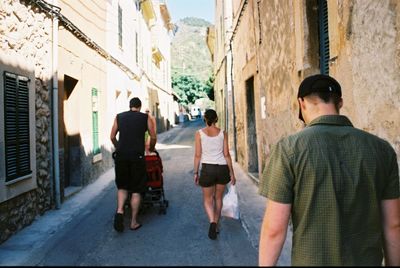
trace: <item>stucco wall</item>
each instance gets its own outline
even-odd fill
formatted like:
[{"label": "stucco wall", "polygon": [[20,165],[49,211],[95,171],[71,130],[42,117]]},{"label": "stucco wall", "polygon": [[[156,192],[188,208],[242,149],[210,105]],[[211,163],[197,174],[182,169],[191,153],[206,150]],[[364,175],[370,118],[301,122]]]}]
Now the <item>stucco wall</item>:
[{"label": "stucco wall", "polygon": [[[257,27],[255,14],[257,13],[252,1],[248,1],[242,13],[236,13],[237,16],[241,15],[240,21],[238,26],[236,26],[236,31],[233,37],[232,50],[234,60],[233,61],[233,86],[235,101],[236,124],[237,138],[237,159],[244,169],[247,170],[249,163],[249,154],[253,153],[248,146],[248,128],[247,115],[246,82],[249,78],[254,77],[254,92],[257,133],[250,133],[251,136],[257,134],[258,138],[260,133],[259,119],[260,111],[259,107],[260,91],[260,87],[258,77],[259,70],[257,64],[257,60],[256,56],[257,50],[257,42],[258,42],[256,34]],[[258,149],[258,155],[260,155],[260,149]],[[259,147],[260,142],[257,142],[257,146]],[[236,16],[233,21],[237,21]]]},{"label": "stucco wall", "polygon": [[36,136],[36,170],[37,188],[4,202],[0,203],[0,243],[4,241],[15,232],[30,224],[38,214],[42,214],[52,206],[50,172],[50,139],[51,135],[50,128],[50,86],[49,82],[51,78],[51,19],[47,17],[39,11],[30,9],[19,1],[2,0],[0,4],[0,51],[12,58],[21,60],[28,64],[34,69],[35,81],[33,81],[36,92],[35,100]]},{"label": "stucco wall", "polygon": [[[344,105],[343,112],[349,115],[356,127],[360,128],[375,134],[389,141],[395,148],[398,155],[400,155],[400,83],[399,55],[400,49],[399,42],[400,34],[399,30],[400,22],[400,2],[392,1],[356,0],[353,6],[345,6],[346,9],[352,8],[353,12],[349,14],[351,18],[351,32],[348,36],[348,42],[340,52],[339,61],[335,69],[339,79],[345,81],[344,94]],[[352,69],[351,76],[346,71],[348,65]],[[344,59],[348,57],[348,62]]]},{"label": "stucco wall", "polygon": [[279,1],[262,1],[260,5],[260,13],[264,14],[261,18],[261,43],[259,48],[260,83],[262,86],[261,93],[266,99],[266,117],[261,119],[262,130],[260,137],[261,148],[260,159],[263,168],[265,165],[266,157],[269,153],[272,145],[276,143],[281,137],[294,132],[298,122],[297,116],[298,112],[295,89],[298,79],[295,68],[295,51],[294,13],[290,1]]},{"label": "stucco wall", "polygon": [[[271,148],[279,139],[302,129],[303,125],[298,118],[298,105],[296,97],[299,84],[308,75],[319,73],[318,50],[318,32],[316,16],[316,0],[293,1],[287,0],[255,1],[248,0],[242,15],[233,41],[235,104],[239,162],[245,170],[248,164],[248,146],[246,142],[246,97],[244,93],[244,83],[249,76],[255,75],[255,101],[257,129],[258,157],[262,173]],[[399,56],[400,2],[393,0],[380,1],[368,0],[354,0],[352,1],[329,1],[329,30],[331,59],[330,74],[342,84],[344,104],[340,114],[347,115],[356,127],[375,134],[391,143],[400,156],[400,87]],[[265,118],[263,114],[262,97],[265,97]],[[260,22],[256,15],[259,8]]]},{"label": "stucco wall", "polygon": [[[112,166],[110,143],[109,136],[110,130],[107,115],[108,111],[107,94],[108,89],[107,84],[107,60],[80,40],[72,33],[60,26],[59,36],[58,63],[59,95],[59,128],[60,162],[64,164],[60,170],[61,186],[65,186],[65,176],[69,171],[70,179],[70,186],[84,186],[97,179],[99,175]],[[97,109],[98,113],[98,144],[101,149],[101,161],[94,160],[93,147],[93,119],[92,88],[97,89],[98,97]],[[66,75],[78,81],[68,98],[65,97],[64,91]],[[89,26],[79,25],[80,30],[86,34],[87,28],[94,27],[91,20],[82,20],[77,17],[84,15],[80,13],[72,13],[68,15],[74,17],[74,21],[86,22]],[[99,30],[97,39],[105,40],[105,33]],[[102,23],[98,22],[97,28],[105,28],[105,16]],[[105,14],[101,13],[97,15],[96,19],[99,20],[100,16]],[[70,163],[68,163],[67,154],[69,154]],[[74,9],[80,9],[76,5]],[[84,2],[79,4],[84,6]]]}]

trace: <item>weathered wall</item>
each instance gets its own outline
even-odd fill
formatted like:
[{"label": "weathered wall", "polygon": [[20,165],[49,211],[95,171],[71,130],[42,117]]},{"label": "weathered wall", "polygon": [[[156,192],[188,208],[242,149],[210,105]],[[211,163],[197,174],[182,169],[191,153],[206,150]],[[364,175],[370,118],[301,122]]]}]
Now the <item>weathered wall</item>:
[{"label": "weathered wall", "polygon": [[[224,90],[226,82],[226,73],[225,46],[224,42],[225,38],[224,25],[220,25],[224,23],[224,1],[215,1],[215,15],[216,13],[215,22],[215,29],[216,33],[215,36],[215,40],[216,44],[214,52],[214,69],[213,71],[215,76],[214,83],[214,98],[216,110],[219,118],[218,124],[221,128],[225,129],[225,114],[224,99],[226,98]],[[222,89],[222,94],[220,93]]]},{"label": "weathered wall", "polygon": [[[400,1],[391,1],[358,0],[349,2],[355,4],[342,6],[346,11],[347,18],[343,18],[343,22],[348,22],[341,27],[347,26],[347,37],[342,31],[340,36],[346,36],[346,42],[340,52],[337,64],[332,68],[339,80],[343,81],[344,101],[343,113],[349,116],[355,126],[377,135],[389,141],[395,149],[400,157],[400,79],[399,56],[400,48],[399,44],[400,38]],[[347,72],[349,68],[351,72]]]},{"label": "weathered wall", "polygon": [[217,123],[220,128],[225,129],[225,122],[226,118],[225,113],[225,101],[227,97],[225,94],[225,85],[226,77],[225,75],[226,63],[227,62],[223,61],[220,66],[220,68],[218,71],[215,76],[214,83],[214,99],[216,110],[218,117],[218,123]]},{"label": "weathered wall", "polygon": [[281,137],[294,132],[298,121],[297,117],[298,113],[295,88],[296,84],[299,80],[296,73],[295,66],[295,51],[294,13],[291,5],[291,1],[285,1],[275,0],[273,1],[263,1],[260,3],[261,23],[261,43],[258,50],[260,52],[258,57],[260,72],[261,95],[265,97],[266,101],[266,117],[261,119],[262,130],[260,133],[259,141],[261,149],[259,158],[262,164],[261,173],[272,145],[276,143]]},{"label": "weathered wall", "polygon": [[[344,106],[341,113],[350,117],[354,125],[388,140],[400,155],[400,94],[398,45],[399,33],[397,29],[399,25],[399,3],[395,1],[361,1],[337,1],[337,5],[331,5],[330,14],[337,17],[337,21],[329,20],[329,31],[335,39],[330,39],[331,55],[330,74],[340,82],[343,90]],[[261,1],[261,13],[266,15],[261,18],[262,28],[262,43],[259,48],[259,54],[261,85],[265,85],[264,91],[267,98],[267,118],[263,123],[265,127],[265,132],[261,141],[265,149],[264,154],[268,157],[269,150],[280,138],[301,129],[302,125],[298,119],[298,106],[296,98],[298,86],[302,79],[308,75],[318,73],[318,56],[317,29],[315,25],[315,1],[302,1],[302,11],[304,16],[303,25],[296,25],[293,13],[297,7],[293,1]],[[296,50],[295,30],[300,30],[304,30],[304,46],[302,51]],[[303,53],[303,66],[296,66],[296,53]]]},{"label": "weathered wall", "polygon": [[37,183],[38,187],[34,190],[27,192],[7,201],[0,203],[0,243],[4,241],[15,232],[30,224],[38,214],[42,214],[52,206],[50,173],[50,139],[51,135],[50,130],[50,86],[49,82],[51,78],[51,19],[47,17],[39,11],[32,9],[19,1],[3,0],[0,4],[0,50],[8,56],[20,59],[30,64],[34,69],[35,74],[36,104],[36,157]]},{"label": "weathered wall", "polygon": [[[244,169],[247,170],[249,162],[248,160],[249,152],[247,137],[247,112],[246,89],[246,81],[254,75],[254,97],[256,101],[255,106],[257,121],[259,121],[259,105],[257,101],[259,98],[259,88],[257,76],[257,65],[256,52],[257,44],[255,32],[256,28],[256,24],[254,16],[254,1],[248,1],[243,11],[235,13],[236,16],[241,16],[240,20],[233,38],[232,51],[234,60],[233,65],[233,87],[235,98],[236,127],[237,135],[237,159]],[[237,17],[235,17],[233,21],[237,21]],[[258,129],[257,134],[260,129],[258,125]]]},{"label": "weathered wall", "polygon": [[[74,34],[64,28],[61,21],[58,36],[58,68],[59,90],[59,123],[60,167],[61,187],[72,186],[84,186],[97,179],[99,175],[112,166],[111,152],[109,146],[109,137],[110,129],[107,115],[108,111],[107,97],[107,60],[93,49],[83,42]],[[62,14],[67,18],[81,31],[102,48],[106,50],[106,8],[105,1],[99,0],[88,3],[82,0],[66,1],[62,0],[58,2]],[[93,115],[92,92],[93,88],[97,89],[98,99],[97,107],[98,117],[98,142],[101,149],[99,154],[94,155],[93,130]],[[68,97],[65,80],[66,76],[76,79],[77,83]],[[70,184],[65,183],[69,175]]]},{"label": "weathered wall", "polygon": [[[248,165],[248,149],[246,129],[248,124],[245,114],[247,109],[244,91],[244,83],[249,76],[255,75],[255,89],[258,156],[261,174],[267,160],[271,148],[279,139],[302,129],[303,125],[298,118],[298,105],[296,97],[299,83],[309,75],[319,73],[317,0],[272,0],[256,1],[248,0],[235,34],[233,44],[236,123],[238,146],[238,161],[245,170]],[[400,156],[400,87],[399,56],[400,2],[393,0],[378,1],[370,0],[354,0],[350,1],[328,1],[329,13],[330,63],[330,75],[336,78],[342,85],[344,104],[341,114],[347,115],[356,127],[373,133],[389,141]],[[234,1],[235,7],[239,7],[239,1]],[[264,109],[262,98],[266,99]],[[236,15],[240,15],[240,10],[236,10]],[[257,11],[260,15],[258,22]]]}]

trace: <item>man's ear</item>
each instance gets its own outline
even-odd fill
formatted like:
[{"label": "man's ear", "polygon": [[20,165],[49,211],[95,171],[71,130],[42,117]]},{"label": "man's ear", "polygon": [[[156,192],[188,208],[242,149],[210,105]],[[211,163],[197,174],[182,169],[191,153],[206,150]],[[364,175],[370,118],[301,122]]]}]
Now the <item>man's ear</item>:
[{"label": "man's ear", "polygon": [[339,108],[340,110],[343,106],[343,100],[344,99],[340,98],[339,104]]},{"label": "man's ear", "polygon": [[298,98],[299,107],[303,110],[305,109],[305,102],[304,98]]}]

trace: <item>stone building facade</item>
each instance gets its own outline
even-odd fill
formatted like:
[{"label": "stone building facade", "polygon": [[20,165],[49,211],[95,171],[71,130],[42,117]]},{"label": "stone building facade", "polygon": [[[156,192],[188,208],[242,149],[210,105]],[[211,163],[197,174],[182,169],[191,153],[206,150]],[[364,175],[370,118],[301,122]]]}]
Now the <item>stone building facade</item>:
[{"label": "stone building facade", "polygon": [[112,166],[111,150],[108,145],[109,133],[107,112],[108,108],[107,103],[108,97],[106,57],[97,51],[103,50],[111,55],[107,49],[106,39],[107,31],[106,25],[107,11],[104,1],[56,0],[52,2],[60,9],[58,16],[59,24],[56,43],[58,47],[57,61],[58,99],[58,141],[59,147],[60,193],[62,202],[70,194],[97,179],[99,175]]},{"label": "stone building facade", "polygon": [[[51,127],[50,112],[52,71],[51,66],[52,47],[51,34],[51,19],[39,10],[19,1],[4,0],[0,4],[0,42],[1,46],[0,53],[0,107],[0,159],[0,243],[25,226],[31,223],[37,215],[41,215],[53,206],[51,174]],[[5,119],[5,94],[14,87],[5,81],[15,78],[20,82],[18,88],[23,89],[23,80],[27,78],[29,105],[29,142],[30,152],[27,159],[20,152],[16,157],[13,153],[12,130],[14,126]],[[30,165],[28,172],[24,172],[20,165],[12,166],[16,158],[21,162],[27,160]],[[21,114],[18,119],[11,117],[13,121],[20,121],[19,131],[25,127]],[[21,169],[23,176],[18,176]],[[13,168],[17,170],[16,175]],[[25,104],[22,99],[21,104]]]},{"label": "stone building facade", "polygon": [[[304,127],[298,117],[297,91],[300,83],[307,76],[318,73],[328,73],[339,81],[342,86],[344,105],[340,113],[348,116],[356,127],[380,136],[388,141],[400,156],[400,98],[399,45],[400,2],[396,1],[353,0],[349,1],[335,0],[301,0],[297,1],[283,0],[227,0],[222,3],[232,6],[232,27],[226,28],[222,34],[232,34],[228,45],[232,46],[233,70],[232,77],[235,109],[231,109],[237,119],[229,132],[237,131],[237,158],[242,167],[257,180],[264,168],[272,146],[282,137],[300,130]],[[216,21],[221,14],[221,9],[216,9]],[[217,38],[215,47],[220,46],[222,41]],[[217,37],[222,28],[216,27]],[[224,82],[217,82],[227,84],[226,74]]]},{"label": "stone building facade", "polygon": [[[114,149],[109,138],[112,123],[117,112],[128,110],[129,99],[135,96],[142,97],[143,108],[153,108],[159,125],[158,132],[167,131],[175,122],[176,100],[172,94],[170,72],[170,31],[172,26],[165,1],[153,0],[122,1],[44,0],[29,1],[21,0],[5,0],[0,2],[0,108],[0,244],[49,209],[60,208],[66,198],[95,180],[105,171],[113,167],[111,154]],[[154,28],[147,24],[153,18]],[[140,66],[139,61],[147,63]]]},{"label": "stone building facade", "polygon": [[232,83],[232,48],[231,44],[233,19],[232,6],[231,2],[227,1],[215,1],[215,25],[208,28],[207,37],[207,44],[212,56],[214,77],[214,95],[215,107],[219,120],[219,126],[228,132],[229,147],[236,152],[236,129],[233,127],[235,123],[234,110],[233,101],[234,103],[234,95]]}]

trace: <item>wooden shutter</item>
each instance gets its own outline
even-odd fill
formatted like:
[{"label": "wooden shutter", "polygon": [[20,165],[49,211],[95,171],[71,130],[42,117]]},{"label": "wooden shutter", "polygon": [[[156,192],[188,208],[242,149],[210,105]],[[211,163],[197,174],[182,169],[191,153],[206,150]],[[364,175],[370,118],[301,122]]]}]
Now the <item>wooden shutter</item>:
[{"label": "wooden shutter", "polygon": [[329,73],[329,61],[330,57],[329,50],[329,42],[328,19],[328,9],[327,0],[318,0],[319,30],[319,42],[320,66],[320,70],[321,74],[325,74],[328,75]]},{"label": "wooden shutter", "polygon": [[4,74],[4,100],[5,144],[6,181],[7,182],[31,173],[30,158],[30,138],[29,115],[29,90],[28,86],[29,78],[6,72]]}]

